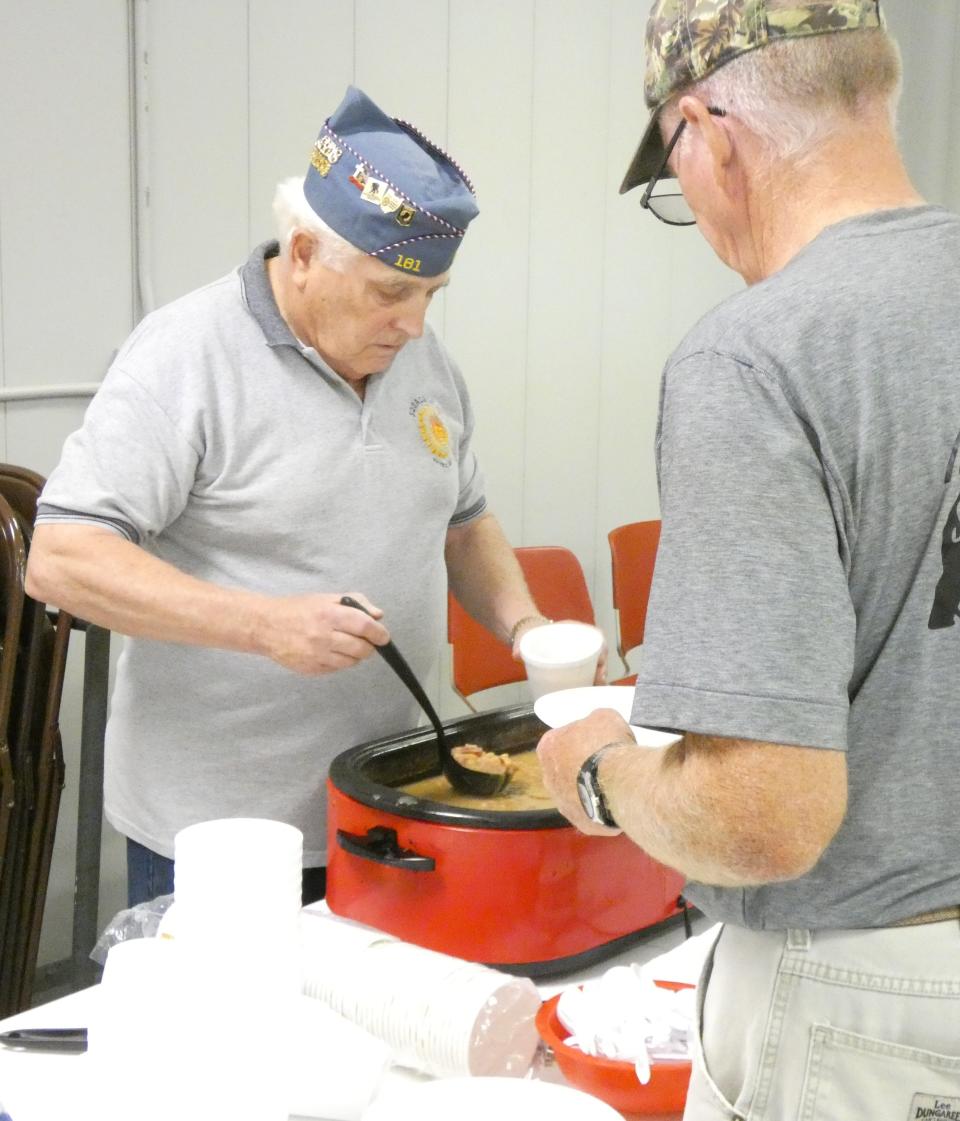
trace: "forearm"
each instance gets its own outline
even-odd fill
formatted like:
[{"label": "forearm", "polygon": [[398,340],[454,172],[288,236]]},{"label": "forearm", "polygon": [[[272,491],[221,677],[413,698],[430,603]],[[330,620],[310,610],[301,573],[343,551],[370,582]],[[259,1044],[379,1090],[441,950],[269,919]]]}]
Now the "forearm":
[{"label": "forearm", "polygon": [[247,652],[262,652],[257,642],[268,616],[268,599],[243,590],[226,588],[189,576],[114,533],[89,527],[36,527],[31,547],[27,576],[27,591],[33,598],[58,606],[85,620],[125,635]]},{"label": "forearm", "polygon": [[840,751],[688,734],[670,748],[652,749],[639,746],[623,718],[611,709],[598,709],[587,717],[544,734],[537,748],[544,781],[560,812],[585,833],[607,834],[611,831],[586,816],[577,793],[577,775],[584,762],[604,745],[618,745],[603,753],[598,770],[599,785],[615,821],[632,840],[658,860],[697,881],[724,886],[743,886],[788,880],[804,874],[813,867],[843,822],[847,797],[846,756]]},{"label": "forearm", "polygon": [[846,805],[845,756],[839,752],[686,735],[680,743],[658,751],[628,746],[608,752],[601,763],[600,779],[614,817],[627,835],[659,861],[684,873],[689,879],[720,886],[744,886],[789,880],[810,871],[840,825]]},{"label": "forearm", "polygon": [[[61,607],[82,618],[125,635],[262,655],[295,672],[314,676],[346,669],[368,657],[391,636],[380,619],[384,613],[357,589],[330,589],[298,595],[269,596],[242,589],[227,588],[192,577],[107,530],[89,526],[39,526],[34,533],[27,573],[27,592],[37,600]],[[344,591],[357,600],[363,611],[340,602]]]},{"label": "forearm", "polygon": [[464,526],[451,528],[447,535],[445,557],[450,588],[466,611],[506,643],[510,641],[512,628],[522,619],[540,614],[530,593],[513,549],[493,515],[487,514]]}]

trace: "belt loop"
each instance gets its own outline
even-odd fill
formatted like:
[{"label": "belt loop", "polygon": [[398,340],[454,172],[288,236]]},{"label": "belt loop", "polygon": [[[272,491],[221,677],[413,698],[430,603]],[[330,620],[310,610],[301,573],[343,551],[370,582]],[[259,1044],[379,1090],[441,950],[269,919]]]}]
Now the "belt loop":
[{"label": "belt loop", "polygon": [[811,934],[809,929],[788,929],[786,933],[786,947],[788,950],[806,952],[810,950],[812,943]]}]

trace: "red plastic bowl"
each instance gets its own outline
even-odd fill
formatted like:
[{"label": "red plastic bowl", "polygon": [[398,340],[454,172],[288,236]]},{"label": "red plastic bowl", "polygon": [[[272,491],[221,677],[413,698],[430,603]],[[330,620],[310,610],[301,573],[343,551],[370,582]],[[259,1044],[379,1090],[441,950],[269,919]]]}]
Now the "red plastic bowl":
[{"label": "red plastic bowl", "polygon": [[[692,1066],[690,1060],[661,1060],[651,1062],[651,1079],[646,1085],[639,1083],[633,1063],[588,1055],[578,1048],[567,1046],[565,1041],[569,1033],[556,1016],[560,993],[542,1004],[536,1018],[536,1025],[541,1036],[553,1052],[560,1070],[570,1084],[599,1098],[621,1112],[645,1114],[681,1112],[684,1107]],[[662,982],[657,983],[672,989],[688,988],[693,986]]]}]

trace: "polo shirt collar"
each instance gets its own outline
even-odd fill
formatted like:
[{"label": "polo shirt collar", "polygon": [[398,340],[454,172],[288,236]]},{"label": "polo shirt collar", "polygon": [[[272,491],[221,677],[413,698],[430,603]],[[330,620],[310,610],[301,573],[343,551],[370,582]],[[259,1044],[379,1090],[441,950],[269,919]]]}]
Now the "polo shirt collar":
[{"label": "polo shirt collar", "polygon": [[301,351],[300,344],[281,314],[274,297],[265,261],[280,254],[277,240],[270,240],[257,246],[239,271],[244,302],[261,329],[269,346],[289,345]]}]

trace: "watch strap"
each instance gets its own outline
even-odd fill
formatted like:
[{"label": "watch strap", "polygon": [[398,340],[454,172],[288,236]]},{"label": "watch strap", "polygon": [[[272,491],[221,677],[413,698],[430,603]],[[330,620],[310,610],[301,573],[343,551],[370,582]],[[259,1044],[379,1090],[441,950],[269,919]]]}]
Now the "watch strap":
[{"label": "watch strap", "polygon": [[613,828],[620,828],[618,823],[611,812],[599,780],[598,768],[603,756],[614,747],[626,746],[623,741],[616,741],[603,746],[589,756],[581,766],[578,778],[578,783],[582,783],[590,793],[590,799],[596,813],[590,815],[593,819],[606,826]]}]

